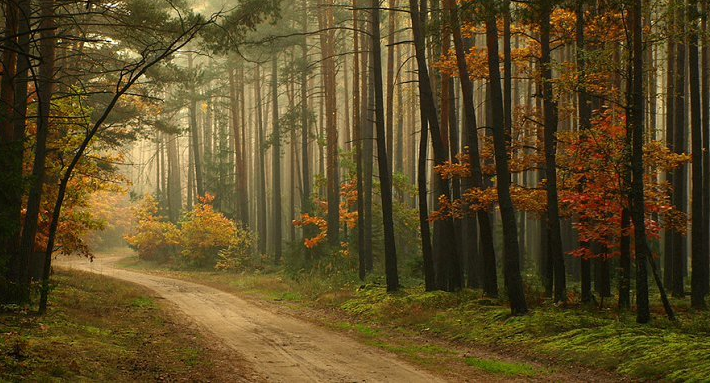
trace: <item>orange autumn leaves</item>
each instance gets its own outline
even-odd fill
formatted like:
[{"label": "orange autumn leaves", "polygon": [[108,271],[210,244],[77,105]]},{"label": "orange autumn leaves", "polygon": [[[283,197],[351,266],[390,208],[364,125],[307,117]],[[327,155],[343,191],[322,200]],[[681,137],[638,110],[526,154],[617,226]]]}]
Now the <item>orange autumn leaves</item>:
[{"label": "orange autumn leaves", "polygon": [[[340,191],[341,200],[339,208],[340,223],[350,229],[354,229],[357,225],[358,218],[357,205],[357,179],[354,178],[341,184]],[[309,249],[313,249],[324,241],[327,237],[327,222],[325,218],[327,214],[327,201],[320,200],[316,202],[319,211],[318,215],[311,215],[307,213],[302,214],[300,218],[292,221],[292,224],[297,227],[315,226],[318,230],[318,234],[311,238],[304,238],[304,246]],[[340,246],[346,247],[347,243]]]},{"label": "orange autumn leaves", "polygon": [[[565,217],[574,219],[580,242],[601,244],[607,250],[600,253],[592,253],[588,247],[582,247],[571,252],[572,255],[585,258],[618,256],[620,239],[632,233],[632,227],[622,230],[622,210],[629,207],[628,193],[629,187],[626,176],[628,160],[626,121],[623,111],[619,109],[607,109],[598,113],[590,130],[560,133],[557,158],[561,214]],[[646,224],[650,239],[658,238],[662,228],[684,232],[688,218],[672,206],[670,199],[671,186],[658,177],[658,173],[670,171],[689,162],[691,156],[675,154],[660,142],[653,141],[646,144],[644,150],[644,162],[647,168],[645,201],[647,215]],[[460,199],[451,200],[444,195],[439,198],[440,208],[431,214],[430,221],[451,218],[458,219],[478,211],[492,211],[498,201],[495,187],[482,188],[475,188],[465,191]],[[546,210],[547,198],[543,179],[535,188],[527,188],[514,184],[511,189],[512,198],[517,210],[542,215]],[[445,179],[470,177],[467,158],[460,156],[464,165],[449,162],[434,169]],[[543,165],[529,162],[532,156],[522,161],[532,168]],[[484,156],[483,161],[493,161]]]},{"label": "orange autumn leaves", "polygon": [[226,249],[250,249],[254,241],[254,235],[220,213],[215,211],[212,205],[215,196],[208,194],[203,197],[199,197],[199,203],[190,211],[186,212],[177,225],[167,221],[160,213],[158,203],[152,195],[146,196],[141,204],[135,209],[134,214],[137,222],[134,232],[124,237],[130,246],[136,250],[139,256],[144,259],[165,259],[179,253],[181,261],[196,266],[209,266],[215,263],[219,252]]}]

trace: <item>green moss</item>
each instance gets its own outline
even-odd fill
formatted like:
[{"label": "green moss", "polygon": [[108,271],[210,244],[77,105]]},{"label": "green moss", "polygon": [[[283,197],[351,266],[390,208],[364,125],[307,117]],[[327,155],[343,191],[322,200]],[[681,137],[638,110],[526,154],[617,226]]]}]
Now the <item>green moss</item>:
[{"label": "green moss", "polygon": [[470,366],[489,373],[499,375],[503,375],[509,377],[534,377],[538,375],[538,371],[532,366],[526,364],[514,363],[510,363],[494,360],[489,360],[471,357],[465,359],[465,363]]}]

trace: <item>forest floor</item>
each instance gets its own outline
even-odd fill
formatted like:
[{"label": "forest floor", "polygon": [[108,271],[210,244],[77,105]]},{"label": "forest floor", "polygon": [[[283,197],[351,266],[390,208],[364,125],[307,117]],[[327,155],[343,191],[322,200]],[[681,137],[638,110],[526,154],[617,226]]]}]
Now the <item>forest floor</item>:
[{"label": "forest floor", "polygon": [[[91,263],[83,259],[66,260],[58,263],[61,267],[88,271],[142,285],[152,291],[155,298],[167,301],[213,337],[220,345],[228,347],[240,354],[247,363],[268,381],[279,382],[299,382],[303,381],[324,382],[436,382],[444,381],[377,348],[364,345],[346,336],[261,305],[255,304],[215,288],[183,280],[121,269],[114,266],[115,258],[99,258]],[[259,381],[261,378],[249,377],[249,381]]]},{"label": "forest floor", "polygon": [[[254,369],[271,380],[352,381],[580,381],[620,381],[631,380],[606,368],[585,365],[555,353],[536,353],[523,342],[477,342],[444,336],[439,327],[421,328],[421,324],[432,318],[433,312],[449,306],[452,294],[435,295],[422,305],[388,306],[380,316],[366,315],[375,302],[387,302],[392,300],[374,288],[364,293],[363,300],[356,299],[356,289],[337,289],[306,299],[307,294],[298,291],[283,278],[275,275],[240,275],[210,272],[185,272],[157,268],[124,253],[121,257],[100,258],[93,264],[71,261],[71,266],[142,284],[172,303],[214,336],[241,354]],[[453,322],[451,326],[469,326],[459,316],[446,314]],[[491,333],[489,338],[494,340],[497,334]]]},{"label": "forest floor", "polygon": [[154,293],[141,286],[80,271],[59,269],[54,275],[54,288],[50,297],[50,307],[47,315],[40,317],[16,307],[4,307],[0,314],[0,382],[89,381],[122,382],[148,381],[235,382],[257,381],[261,379],[238,354],[203,333],[190,321],[167,302],[157,299]]},{"label": "forest floor", "polygon": [[653,322],[648,325],[637,325],[633,311],[617,311],[611,298],[595,306],[570,305],[559,307],[548,302],[537,291],[529,291],[531,314],[520,317],[511,317],[505,303],[481,297],[480,292],[465,290],[459,293],[425,292],[417,281],[404,281],[405,287],[400,293],[388,294],[376,278],[364,285],[355,278],[335,271],[328,276],[300,274],[296,280],[281,273],[233,274],[221,272],[175,270],[169,266],[140,261],[129,251],[123,253],[119,266],[127,269],[201,283],[238,296],[264,309],[284,315],[291,315],[348,335],[362,343],[393,353],[405,360],[453,381],[525,380],[556,381],[620,381],[631,380],[706,381],[710,373],[710,313],[690,311],[687,299],[673,301],[679,321],[672,322],[665,319],[660,304],[653,307]]}]

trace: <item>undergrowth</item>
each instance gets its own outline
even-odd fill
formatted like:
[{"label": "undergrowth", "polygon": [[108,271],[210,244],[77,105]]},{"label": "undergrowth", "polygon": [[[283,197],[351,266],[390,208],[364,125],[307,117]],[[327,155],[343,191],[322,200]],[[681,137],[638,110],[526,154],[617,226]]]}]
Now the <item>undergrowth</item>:
[{"label": "undergrowth", "polygon": [[227,355],[219,354],[193,330],[175,323],[145,289],[131,284],[88,273],[72,271],[59,271],[52,279],[55,284],[48,313],[41,317],[20,309],[5,307],[5,311],[0,311],[0,381],[116,381],[121,382],[144,381],[227,381],[223,375],[240,373],[234,360],[227,361]]},{"label": "undergrowth", "polygon": [[[280,272],[257,274],[184,273],[182,277],[199,280],[217,287],[281,301],[291,301],[303,306],[325,309],[347,319],[333,327],[357,333],[368,343],[387,349],[386,342],[381,342],[382,334],[379,328],[388,328],[422,337],[430,336],[467,345],[483,346],[525,354],[532,358],[551,359],[603,369],[639,379],[660,380],[706,381],[710,373],[710,315],[706,312],[691,312],[682,301],[674,302],[680,320],[673,322],[663,319],[661,307],[653,307],[655,320],[650,325],[637,325],[633,311],[621,312],[608,307],[557,307],[536,296],[530,298],[532,310],[528,315],[513,317],[503,301],[483,297],[478,290],[465,290],[455,293],[425,292],[418,280],[403,279],[403,290],[393,294],[386,292],[383,277],[369,277],[364,283],[351,273],[313,271],[290,274]],[[508,371],[504,365],[493,365],[466,359],[465,364],[485,371],[502,369],[501,374],[511,373],[524,378],[531,372],[525,369]]]}]

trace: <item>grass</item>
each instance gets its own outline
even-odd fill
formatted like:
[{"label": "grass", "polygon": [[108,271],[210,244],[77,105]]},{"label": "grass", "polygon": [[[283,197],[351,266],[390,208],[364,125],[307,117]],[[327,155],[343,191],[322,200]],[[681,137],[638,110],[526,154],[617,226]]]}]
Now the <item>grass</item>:
[{"label": "grass", "polygon": [[240,373],[235,366],[231,366],[230,356],[219,350],[212,348],[206,339],[186,325],[169,318],[162,305],[151,297],[148,291],[134,285],[87,273],[59,270],[54,278],[55,288],[50,296],[49,314],[41,317],[21,311],[13,310],[0,313],[0,381],[155,381],[159,380],[226,381],[224,373]]},{"label": "grass", "polygon": [[472,357],[465,358],[465,363],[470,366],[475,368],[492,374],[510,377],[534,377],[538,374],[536,368],[528,364],[512,363],[505,362],[494,360],[489,360]]},{"label": "grass", "polygon": [[[367,343],[399,354],[424,365],[435,366],[445,360],[452,360],[471,369],[501,376],[534,377],[543,379],[551,371],[531,364],[498,361],[458,354],[449,349],[423,344],[430,340],[438,340],[463,347],[486,348],[502,353],[544,363],[554,359],[556,366],[563,369],[568,365],[581,365],[643,380],[671,380],[706,381],[710,373],[710,313],[689,311],[686,301],[674,301],[679,319],[676,323],[664,320],[661,307],[654,307],[654,321],[648,325],[636,325],[633,312],[622,312],[609,308],[571,306],[564,309],[536,299],[529,315],[513,318],[504,303],[482,297],[479,291],[466,290],[456,293],[426,292],[416,283],[404,283],[410,286],[395,294],[386,293],[382,281],[374,279],[363,285],[353,277],[342,275],[328,276],[302,275],[294,279],[278,273],[260,274],[230,274],[213,272],[171,271],[161,270],[176,277],[208,284],[226,291],[283,303],[303,312],[317,311],[316,320],[334,329],[347,332]],[[148,265],[132,260],[127,262],[135,268],[155,269],[155,265]]]}]

